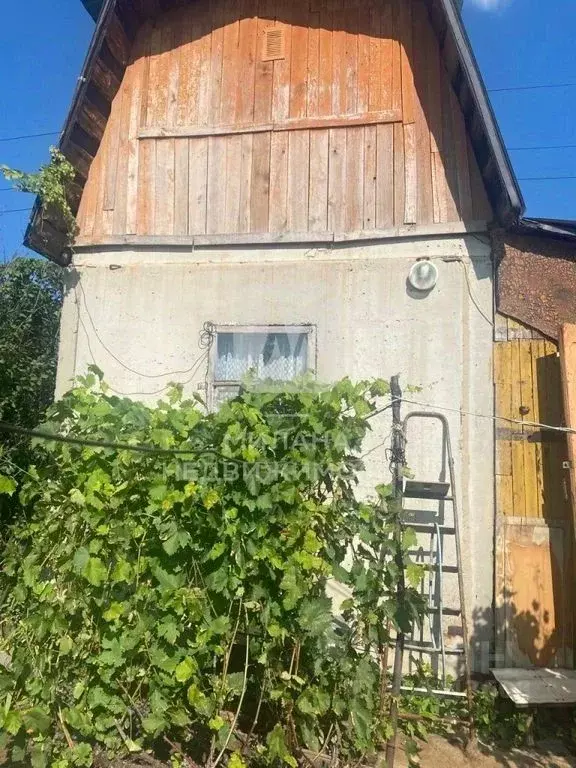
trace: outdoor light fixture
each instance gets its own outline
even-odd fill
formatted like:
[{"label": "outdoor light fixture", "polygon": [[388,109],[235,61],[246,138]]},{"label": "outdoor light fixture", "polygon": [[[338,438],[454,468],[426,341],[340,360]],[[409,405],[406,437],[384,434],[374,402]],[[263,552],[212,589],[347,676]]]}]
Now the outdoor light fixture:
[{"label": "outdoor light fixture", "polygon": [[427,260],[419,260],[411,267],[408,280],[409,285],[415,290],[422,292],[427,292],[433,289],[437,283],[438,275],[438,271],[435,265],[431,262]]}]

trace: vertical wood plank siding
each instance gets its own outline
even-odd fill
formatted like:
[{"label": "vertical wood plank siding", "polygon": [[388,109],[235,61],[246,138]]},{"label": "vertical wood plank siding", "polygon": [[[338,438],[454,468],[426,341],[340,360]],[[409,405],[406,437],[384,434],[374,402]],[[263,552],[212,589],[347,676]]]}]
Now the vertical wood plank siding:
[{"label": "vertical wood plank siding", "polygon": [[[570,502],[567,440],[564,434],[513,422],[499,421],[495,424],[496,450],[495,460],[497,541],[496,588],[500,665],[572,666],[575,599],[573,580],[572,512]],[[529,328],[501,315],[496,315],[494,362],[495,413],[504,418],[561,426],[564,422],[560,362],[557,346]]]},{"label": "vertical wood plank siding", "polygon": [[[84,191],[79,214],[81,244],[105,235],[174,235],[374,230],[404,225],[492,219],[492,213],[466,131],[463,116],[442,64],[437,41],[421,0],[196,0],[163,14],[141,28]],[[265,34],[273,26],[284,34],[283,58],[270,61],[263,57]],[[286,121],[357,117],[355,124],[304,126],[286,131]],[[390,112],[388,121],[375,113]]]}]

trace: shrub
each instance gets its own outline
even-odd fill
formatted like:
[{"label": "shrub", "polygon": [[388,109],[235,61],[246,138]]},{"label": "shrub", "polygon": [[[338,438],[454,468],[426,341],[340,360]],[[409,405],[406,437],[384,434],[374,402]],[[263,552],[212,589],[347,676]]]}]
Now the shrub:
[{"label": "shrub", "polygon": [[[20,494],[29,516],[15,528],[5,554],[0,589],[4,596],[0,667],[0,726],[11,763],[37,766],[106,765],[108,759],[125,758],[135,765],[169,760],[181,765],[240,768],[245,763],[297,765],[309,751],[329,753],[344,765],[355,763],[378,748],[387,737],[386,680],[379,663],[394,628],[408,630],[424,610],[415,586],[421,576],[416,566],[409,565],[410,584],[401,602],[397,600],[398,554],[405,558],[414,538],[399,527],[396,504],[383,486],[374,502],[357,501],[355,487],[362,464],[359,454],[379,397],[388,391],[383,382],[353,384],[347,379],[326,390],[305,381],[284,391],[247,391],[207,416],[197,402],[183,401],[177,387],[156,408],[111,396],[93,372],[49,412],[48,430],[102,442],[130,444],[134,449],[44,442]],[[351,593],[335,619],[326,589],[331,578],[345,585]]]}]

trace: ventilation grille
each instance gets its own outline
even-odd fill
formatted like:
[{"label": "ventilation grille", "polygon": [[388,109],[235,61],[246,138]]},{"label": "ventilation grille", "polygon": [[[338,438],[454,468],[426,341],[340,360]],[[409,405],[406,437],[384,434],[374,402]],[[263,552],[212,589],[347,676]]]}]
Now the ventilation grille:
[{"label": "ventilation grille", "polygon": [[271,27],[264,30],[263,52],[262,61],[268,61],[279,60],[285,58],[285,40],[284,29],[280,27]]}]

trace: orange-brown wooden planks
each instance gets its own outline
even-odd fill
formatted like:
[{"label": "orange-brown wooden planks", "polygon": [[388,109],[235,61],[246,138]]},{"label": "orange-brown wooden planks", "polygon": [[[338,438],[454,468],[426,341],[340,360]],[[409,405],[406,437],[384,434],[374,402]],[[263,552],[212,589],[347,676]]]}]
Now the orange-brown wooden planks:
[{"label": "orange-brown wooden planks", "polygon": [[[365,3],[349,0],[198,0],[157,16],[139,31],[81,201],[79,217],[81,243],[126,234],[178,236],[208,233],[349,232],[423,224],[493,218],[459,105],[441,60],[439,49],[423,0],[387,0]],[[285,36],[277,59],[263,57],[266,31],[273,28]]]}]

